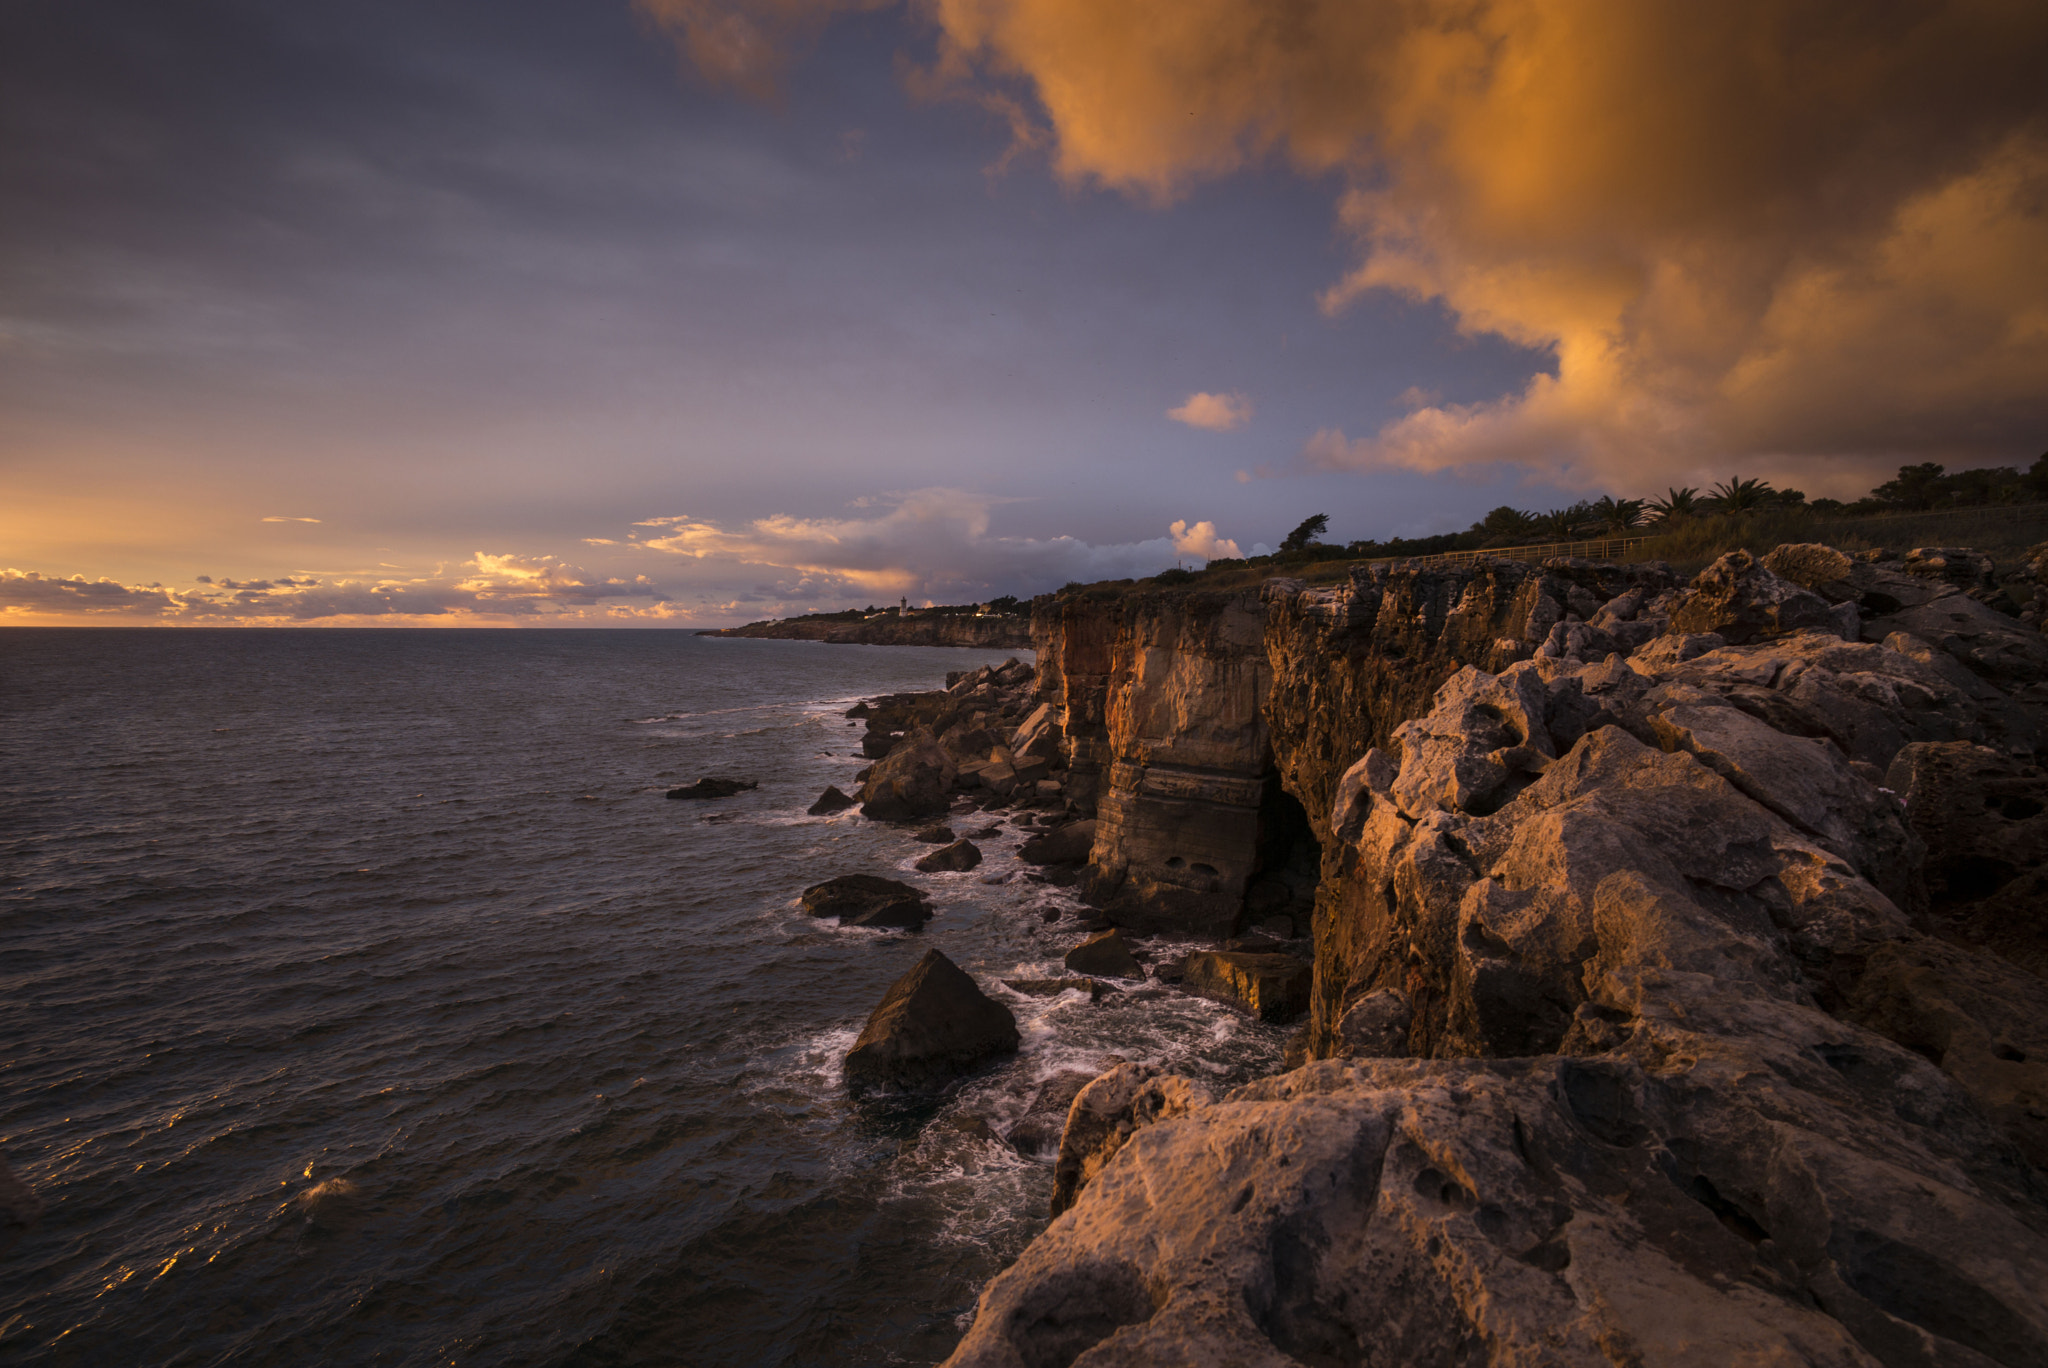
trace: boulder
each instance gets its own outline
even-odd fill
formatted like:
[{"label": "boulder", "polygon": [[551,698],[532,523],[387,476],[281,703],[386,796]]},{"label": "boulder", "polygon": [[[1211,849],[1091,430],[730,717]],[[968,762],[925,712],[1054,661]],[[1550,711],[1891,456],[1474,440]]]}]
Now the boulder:
[{"label": "boulder", "polygon": [[1366,994],[1345,1009],[1337,1024],[1338,1056],[1399,1057],[1408,1055],[1407,1040],[1413,1017],[1413,1005],[1407,994],[1396,988],[1384,988]]},{"label": "boulder", "polygon": [[857,874],[838,877],[803,890],[802,905],[810,916],[835,919],[848,926],[920,930],[934,913],[924,894],[911,885],[872,875]]},{"label": "boulder", "polygon": [[1312,964],[1288,954],[1211,951],[1190,954],[1182,964],[1184,990],[1238,1007],[1267,1022],[1284,1023],[1302,1015],[1308,1008],[1313,972]]},{"label": "boulder", "polygon": [[1944,934],[1994,951],[2030,972],[2048,979],[2048,919],[2040,911],[2048,902],[2048,776],[2040,767],[1992,749],[1964,742],[1908,744],[1892,761],[1884,782],[1903,806],[1905,822],[1926,848],[1925,876],[1934,915]]},{"label": "boulder", "polygon": [[1154,1065],[1122,1063],[1094,1079],[1078,1092],[1069,1108],[1055,1163],[1051,1215],[1057,1217],[1072,1207],[1079,1194],[1138,1129],[1210,1104],[1212,1097],[1206,1088],[1188,1079],[1168,1074]]},{"label": "boulder", "polygon": [[1010,748],[1016,756],[1052,760],[1058,753],[1061,731],[1056,709],[1049,703],[1041,703],[1018,726]]},{"label": "boulder", "polygon": [[885,729],[877,729],[864,732],[861,743],[861,754],[865,759],[880,760],[888,756],[901,739],[901,734],[891,732]]},{"label": "boulder", "polygon": [[1063,960],[1065,967],[1076,974],[1101,975],[1125,979],[1138,979],[1144,976],[1143,968],[1135,958],[1119,930],[1113,928],[1093,935],[1067,952]]},{"label": "boulder", "polygon": [[951,843],[920,858],[914,865],[917,870],[924,873],[947,872],[967,872],[978,866],[982,859],[981,851],[971,842],[963,839]]},{"label": "boulder", "polygon": [[877,1089],[928,1090],[942,1086],[994,1056],[1015,1051],[1021,1041],[1013,1013],[983,993],[974,980],[940,952],[932,949],[891,986],[870,1017],[844,1064],[849,1090],[858,1093]]},{"label": "boulder", "polygon": [[1865,635],[1880,640],[1892,632],[1906,632],[1937,646],[1981,678],[2006,688],[2048,679],[2048,637],[1966,594],[1952,593],[1917,606],[1906,607],[1866,624]]},{"label": "boulder", "polygon": [[1028,863],[1039,865],[1076,864],[1088,861],[1096,836],[1097,824],[1093,818],[1065,824],[1051,832],[1038,835],[1025,842],[1019,850],[1019,857]]},{"label": "boulder", "polygon": [[928,729],[908,733],[903,741],[872,768],[859,794],[863,815],[871,819],[896,822],[942,815],[949,806],[949,788],[955,776],[955,769]]},{"label": "boulder", "polygon": [[843,811],[856,805],[856,800],[846,794],[836,786],[828,786],[818,799],[806,810],[808,815],[819,816],[832,814]]},{"label": "boulder", "polygon": [[922,843],[933,844],[946,844],[955,840],[954,834],[949,827],[942,825],[936,825],[920,829],[914,833],[914,839]]},{"label": "boulder", "polygon": [[718,777],[705,777],[693,784],[668,790],[664,796],[670,799],[704,800],[726,798],[758,787],[757,782]]},{"label": "boulder", "polygon": [[1832,604],[1857,600],[1861,595],[1852,580],[1858,563],[1839,550],[1819,543],[1782,544],[1762,558],[1762,566],[1779,577],[1819,594]]},{"label": "boulder", "polygon": [[1731,644],[1741,644],[1810,629],[1834,632],[1839,625],[1826,599],[1773,573],[1744,550],[1728,552],[1700,573],[1670,615],[1670,631],[1685,634],[1715,633]]}]

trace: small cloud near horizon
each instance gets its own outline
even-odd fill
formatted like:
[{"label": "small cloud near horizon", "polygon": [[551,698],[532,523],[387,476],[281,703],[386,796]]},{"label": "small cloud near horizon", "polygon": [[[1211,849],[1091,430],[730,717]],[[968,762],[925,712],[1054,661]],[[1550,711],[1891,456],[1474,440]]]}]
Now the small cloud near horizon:
[{"label": "small cloud near horizon", "polygon": [[281,516],[274,515],[262,517],[261,521],[268,523],[298,522],[303,523],[321,523],[321,519],[311,517],[295,516]]},{"label": "small cloud near horizon", "polygon": [[1209,431],[1220,432],[1233,431],[1246,425],[1254,415],[1254,407],[1248,396],[1240,392],[1226,393],[1195,392],[1178,407],[1168,410],[1166,416],[1176,422]]}]

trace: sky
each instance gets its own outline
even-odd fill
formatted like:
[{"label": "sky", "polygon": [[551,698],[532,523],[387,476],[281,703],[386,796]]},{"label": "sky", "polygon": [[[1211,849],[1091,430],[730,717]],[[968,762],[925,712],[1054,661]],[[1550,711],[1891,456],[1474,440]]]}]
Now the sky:
[{"label": "sky", "polygon": [[0,9],[0,624],[710,626],[867,604],[976,601],[1264,550],[1319,511],[1334,541],[1454,531],[1502,502],[1537,510],[1743,476],[1853,498],[1906,462],[2028,465],[2048,442],[2048,5],[1977,0],[1726,0],[1713,6],[1581,0],[368,0],[341,6],[238,0],[14,0]]}]

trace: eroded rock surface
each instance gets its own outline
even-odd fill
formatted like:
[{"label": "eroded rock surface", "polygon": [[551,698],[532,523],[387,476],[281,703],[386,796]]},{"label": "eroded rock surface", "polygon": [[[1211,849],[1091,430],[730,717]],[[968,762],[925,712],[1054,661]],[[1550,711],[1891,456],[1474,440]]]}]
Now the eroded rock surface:
[{"label": "eroded rock surface", "polygon": [[[1077,1096],[1059,1156],[1054,1224],[986,1293],[953,1364],[2009,1364],[2048,1364],[2048,991],[2025,957],[2046,939],[2038,696],[2048,672],[2038,633],[1985,603],[1987,567],[1950,548],[1895,562],[1794,546],[1762,559],[1727,557],[1685,587],[1663,570],[1579,564],[1361,573],[1336,591],[1269,584],[1264,639],[1272,686],[1261,706],[1274,769],[1304,809],[1321,851],[1308,1065],[1210,1100],[1195,1083],[1121,1065]],[[1070,622],[1069,653],[1098,649]]]}]

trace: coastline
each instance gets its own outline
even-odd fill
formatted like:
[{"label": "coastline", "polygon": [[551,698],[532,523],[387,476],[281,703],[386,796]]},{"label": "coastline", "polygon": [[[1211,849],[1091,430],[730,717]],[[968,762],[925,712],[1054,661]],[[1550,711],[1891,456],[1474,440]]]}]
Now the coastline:
[{"label": "coastline", "polygon": [[768,620],[735,628],[698,630],[698,636],[806,640],[837,644],[960,647],[1001,650],[1029,649],[1032,644],[1030,619],[1020,615],[930,614],[904,618],[891,615],[853,621],[827,617]]}]

